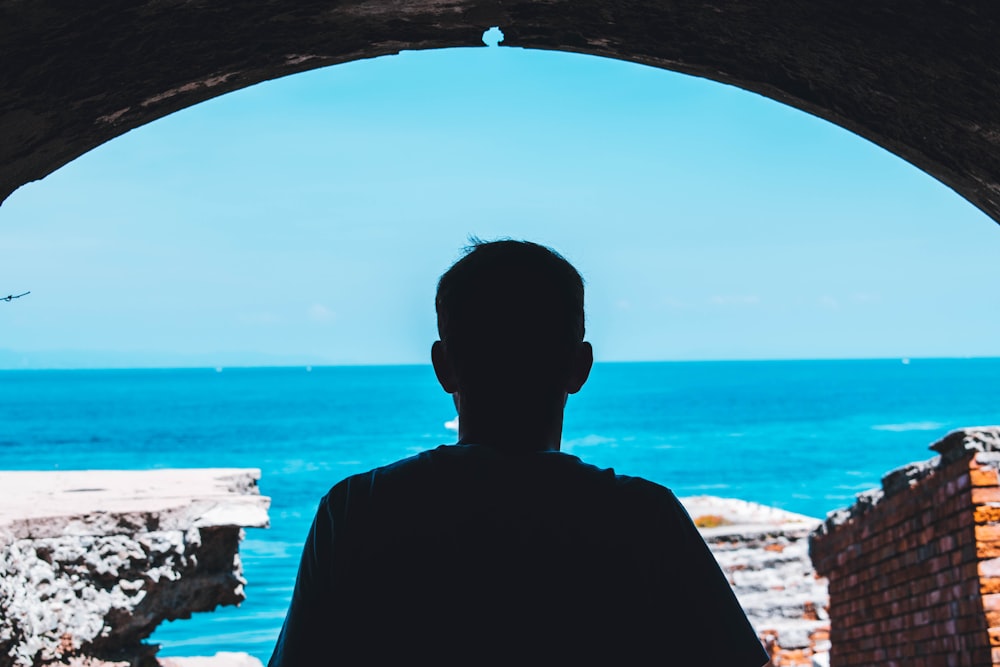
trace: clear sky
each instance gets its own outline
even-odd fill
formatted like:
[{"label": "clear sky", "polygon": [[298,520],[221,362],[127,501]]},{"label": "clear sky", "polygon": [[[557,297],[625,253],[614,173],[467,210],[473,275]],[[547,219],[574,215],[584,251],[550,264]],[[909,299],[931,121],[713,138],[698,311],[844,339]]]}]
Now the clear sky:
[{"label": "clear sky", "polygon": [[436,278],[459,254],[468,236],[528,238],[554,247],[578,266],[588,283],[588,330],[599,360],[654,360],[958,356],[1000,356],[1000,226],[934,179],[865,140],[809,115],[733,87],[613,60],[500,47],[405,53],[306,73],[240,90],[132,131],[17,192],[0,207],[0,293],[32,293],[0,307],[0,367],[200,366],[426,362],[434,336],[433,295]]}]

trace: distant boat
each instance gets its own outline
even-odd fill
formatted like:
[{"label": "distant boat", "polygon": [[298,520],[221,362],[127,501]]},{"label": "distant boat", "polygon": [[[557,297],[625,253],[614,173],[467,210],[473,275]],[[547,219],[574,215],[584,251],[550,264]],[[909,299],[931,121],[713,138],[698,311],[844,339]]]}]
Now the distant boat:
[{"label": "distant boat", "polygon": [[459,419],[457,415],[453,420],[446,421],[444,424],[444,427],[449,430],[457,432],[459,427]]},{"label": "distant boat", "polygon": [[903,365],[909,365],[910,363],[910,359],[908,358],[903,358],[902,357],[901,362]]}]

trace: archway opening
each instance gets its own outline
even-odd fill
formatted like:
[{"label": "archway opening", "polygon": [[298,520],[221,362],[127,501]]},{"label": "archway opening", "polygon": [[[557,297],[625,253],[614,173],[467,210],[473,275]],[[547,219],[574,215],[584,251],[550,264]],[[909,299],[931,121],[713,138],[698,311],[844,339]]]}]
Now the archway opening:
[{"label": "archway opening", "polygon": [[[901,448],[983,413],[956,396],[961,411],[938,418],[909,403],[875,415],[869,406],[904,371],[932,402],[942,367],[921,365],[920,357],[996,355],[987,325],[956,328],[953,322],[996,303],[995,227],[945,188],[880,150],[858,141],[840,153],[848,133],[736,89],[613,61],[500,49],[469,52],[427,52],[321,70],[223,97],[124,136],[10,198],[0,213],[7,234],[16,234],[2,265],[28,279],[33,298],[18,303],[10,333],[50,354],[67,341],[86,344],[99,361],[77,365],[208,366],[238,394],[248,371],[226,369],[238,365],[296,365],[297,378],[323,376],[322,364],[421,363],[433,334],[432,283],[469,235],[529,237],[553,245],[578,264],[590,283],[590,331],[607,361],[894,357],[885,383],[857,388],[857,368],[840,375],[832,393],[803,393],[825,366],[795,367],[774,395],[775,366],[750,363],[731,376],[721,365],[642,368],[652,386],[674,386],[665,393],[622,394],[612,380],[622,366],[595,375],[594,391],[580,396],[581,414],[618,400],[621,421],[569,424],[568,448],[601,463],[627,466],[685,492],[721,492],[817,514],[821,506],[842,504],[888,468],[914,458],[871,459],[864,469],[842,464],[844,440],[854,437],[855,455],[887,452],[870,444],[892,440]],[[358,457],[344,443],[367,441],[376,423],[396,424],[383,406],[345,426],[342,408],[319,401],[306,407],[331,418],[299,441],[323,457],[277,456],[265,471],[264,491],[300,504],[275,507],[275,530],[252,549],[291,560],[316,494],[294,495],[304,479],[327,480],[406,452],[412,443]],[[428,380],[427,420],[396,432],[421,443],[443,438],[447,403],[424,369],[408,369],[391,384],[408,389]],[[842,476],[837,482],[810,477],[785,497],[739,485],[751,469],[785,488],[789,474],[806,468]],[[135,459],[157,464],[180,439],[148,431],[123,432],[119,444],[137,433],[149,446]],[[273,425],[238,433],[279,454],[287,430]],[[189,461],[204,461],[204,444],[225,434],[224,427],[199,435],[192,422]],[[716,410],[724,398],[734,422],[709,426],[704,407]],[[926,269],[958,254],[967,259],[943,276]],[[366,386],[389,405],[405,404],[407,393],[386,398],[377,382]],[[701,393],[703,379],[722,372],[722,388]],[[802,413],[783,403],[791,395],[814,406]],[[655,92],[653,79],[670,82],[668,92]],[[816,503],[811,487],[833,490]],[[246,454],[244,439],[226,454]],[[696,482],[674,482],[678,469]],[[266,120],[253,112],[273,103]],[[996,403],[977,387],[977,400]]]}]

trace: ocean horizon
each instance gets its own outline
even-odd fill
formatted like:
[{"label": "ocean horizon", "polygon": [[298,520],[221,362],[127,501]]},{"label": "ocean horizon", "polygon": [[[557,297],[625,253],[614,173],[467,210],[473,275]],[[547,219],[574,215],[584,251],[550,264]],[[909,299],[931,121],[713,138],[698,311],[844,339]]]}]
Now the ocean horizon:
[{"label": "ocean horizon", "polygon": [[[213,355],[195,355],[201,359],[197,362],[172,360],[152,363],[133,360],[144,358],[138,354],[121,358],[116,364],[106,360],[103,364],[89,364],[80,362],[81,357],[70,351],[56,351],[55,358],[73,358],[77,361],[58,364],[31,366],[12,364],[11,359],[37,353],[21,353],[0,349],[0,372],[65,371],[107,371],[184,370],[268,369],[423,367],[431,368],[429,361],[371,363],[367,362],[350,362],[312,361],[295,358],[290,359],[280,356],[272,363],[265,363],[255,356],[253,361],[238,361],[215,363]],[[701,359],[671,359],[649,360],[617,359],[596,361],[601,365],[638,364],[719,364],[880,361],[908,364],[914,361],[1000,360],[1000,356],[981,355],[901,356],[875,356],[797,357],[744,357]],[[95,358],[111,360],[116,358],[113,352],[95,353]]]},{"label": "ocean horizon", "polygon": [[[0,370],[0,469],[41,470],[218,467],[260,468],[260,492],[272,498],[270,530],[249,530],[241,549],[249,599],[239,608],[226,608],[162,625],[150,641],[162,644],[161,655],[209,655],[221,650],[246,651],[266,662],[278,633],[290,595],[301,545],[319,498],[339,479],[453,441],[456,434],[445,425],[456,417],[451,398],[438,387],[430,365],[343,366],[301,365],[276,367]],[[1000,358],[866,359],[603,362],[596,364],[590,381],[567,405],[562,449],[592,464],[662,483],[680,496],[709,495],[739,498],[817,517],[852,503],[856,494],[876,486],[887,471],[933,455],[926,447],[955,428],[1000,423]]]}]

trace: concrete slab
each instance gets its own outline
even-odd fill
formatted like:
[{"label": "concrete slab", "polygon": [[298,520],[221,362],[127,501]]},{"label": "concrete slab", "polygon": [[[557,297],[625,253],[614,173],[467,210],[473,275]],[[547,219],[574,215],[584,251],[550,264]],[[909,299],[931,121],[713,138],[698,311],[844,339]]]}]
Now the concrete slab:
[{"label": "concrete slab", "polygon": [[10,538],[45,537],[66,534],[100,534],[109,521],[147,525],[153,520],[161,530],[182,526],[200,527],[230,525],[246,527],[267,527],[269,498],[260,495],[257,487],[260,471],[256,469],[219,468],[211,469],[107,470],[73,471],[0,471],[0,543]]}]

